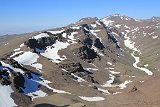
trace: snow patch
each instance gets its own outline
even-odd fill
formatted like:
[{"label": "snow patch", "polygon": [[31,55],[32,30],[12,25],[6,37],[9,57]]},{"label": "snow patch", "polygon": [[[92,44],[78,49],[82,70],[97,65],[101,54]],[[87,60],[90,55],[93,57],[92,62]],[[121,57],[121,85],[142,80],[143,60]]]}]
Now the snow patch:
[{"label": "snow patch", "polygon": [[9,57],[13,57],[25,51],[19,51],[14,53]]},{"label": "snow patch", "polygon": [[23,43],[19,46],[22,47],[24,46],[24,43]]},{"label": "snow patch", "polygon": [[14,102],[14,101],[11,97],[11,93],[13,93],[14,92],[11,87],[12,86],[2,86],[0,83],[0,106],[3,107],[12,107],[17,106]]},{"label": "snow patch", "polygon": [[65,30],[61,30],[57,31],[47,31],[53,34],[55,34],[63,32]]},{"label": "snow patch", "polygon": [[86,101],[101,101],[106,99],[103,97],[91,97],[79,96],[80,98]]},{"label": "snow patch", "polygon": [[104,89],[98,88],[98,90],[102,92],[106,95],[110,94],[109,91]]},{"label": "snow patch", "polygon": [[14,51],[19,51],[20,49],[21,48],[18,48],[14,49]]},{"label": "snow patch", "polygon": [[[72,73],[70,74],[77,79],[76,80],[76,81],[81,82],[87,82],[87,81],[80,77]],[[67,70],[63,69],[62,68],[63,71],[68,72]]]},{"label": "snow patch", "polygon": [[17,56],[19,57],[12,58],[15,60],[19,63],[25,65],[30,65],[36,62],[38,61],[36,60],[40,57],[35,53],[33,53],[29,51],[27,52],[22,53],[24,54]]},{"label": "snow patch", "polygon": [[41,33],[35,36],[33,36],[34,39],[38,39],[44,37],[48,37],[50,36],[46,33]]},{"label": "snow patch", "polygon": [[104,19],[102,20],[105,25],[108,26],[112,25],[114,21],[106,19]]},{"label": "snow patch", "polygon": [[100,86],[105,87],[116,87],[114,86],[113,85],[115,78],[115,76],[111,74],[110,75],[109,73],[110,77],[109,76],[110,80],[106,81],[106,83]]},{"label": "snow patch", "polygon": [[124,42],[126,47],[128,47],[128,48],[133,50],[132,54],[131,52],[132,57],[134,57],[135,61],[133,64],[134,67],[141,70],[142,71],[143,71],[149,75],[150,75],[154,74],[149,70],[147,68],[139,67],[136,65],[140,62],[139,57],[135,56],[134,54],[135,52],[139,52],[140,54],[140,52],[137,48],[136,49],[134,45],[135,43],[136,42],[133,43],[130,39],[129,35],[128,37],[127,34],[123,37],[125,38]]},{"label": "snow patch", "polygon": [[61,58],[58,54],[58,51],[63,49],[68,48],[66,47],[70,45],[70,44],[66,42],[66,43],[58,41],[56,41],[56,43],[51,46],[48,46],[44,53],[40,53],[41,55],[52,60],[52,61],[58,63],[62,61],[60,60],[65,60],[65,58]]},{"label": "snow patch", "polygon": [[118,24],[116,25],[115,26],[115,27],[120,28],[122,26]]},{"label": "snow patch", "polygon": [[110,73],[115,74],[120,74],[120,72],[117,72],[109,70]]},{"label": "snow patch", "polygon": [[158,36],[152,36],[153,40],[154,39],[158,38]]},{"label": "snow patch", "polygon": [[48,94],[40,90],[30,93],[26,94],[32,98],[32,101],[36,98],[44,97],[48,95]]},{"label": "snow patch", "polygon": [[126,85],[132,82],[131,80],[128,80],[123,83],[117,86],[121,87],[119,88],[122,89],[123,89],[127,87]]},{"label": "snow patch", "polygon": [[77,40],[75,39],[74,39],[74,35],[79,33],[77,32],[72,32],[71,35],[68,36],[69,39],[73,40]]},{"label": "snow patch", "polygon": [[92,27],[95,28],[98,26],[95,24],[91,24]]},{"label": "snow patch", "polygon": [[31,64],[31,66],[36,68],[37,69],[42,69],[42,64],[38,63],[33,63],[35,64]]}]

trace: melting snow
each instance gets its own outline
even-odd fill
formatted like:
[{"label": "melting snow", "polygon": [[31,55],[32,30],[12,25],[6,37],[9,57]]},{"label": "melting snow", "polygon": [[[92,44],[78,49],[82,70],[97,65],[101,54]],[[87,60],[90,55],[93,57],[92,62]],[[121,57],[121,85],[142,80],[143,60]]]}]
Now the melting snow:
[{"label": "melting snow", "polygon": [[143,83],[145,81],[140,81],[138,82]]},{"label": "melting snow", "polygon": [[149,75],[153,75],[153,73],[149,70],[147,68],[139,67],[137,65],[140,61],[139,62],[139,57],[134,56],[134,53],[130,54],[135,58],[135,62],[133,64],[134,67],[139,69],[143,71]]},{"label": "melting snow", "polygon": [[112,63],[111,62],[107,62],[108,65],[112,65]]},{"label": "melting snow", "polygon": [[19,54],[23,52],[24,51],[19,51],[14,53],[9,57],[14,57],[14,56]]},{"label": "melting snow", "polygon": [[[78,82],[87,82],[87,81],[80,77],[72,73],[70,74],[75,77]],[[62,68],[63,71],[68,72],[67,70],[63,69]]]},{"label": "melting snow", "polygon": [[65,30],[61,30],[57,31],[47,31],[53,34],[55,34],[63,32]]},{"label": "melting snow", "polygon": [[92,24],[90,25],[94,28],[96,28],[97,25],[96,24]]},{"label": "melting snow", "polygon": [[80,26],[72,26],[74,27],[70,27],[73,29],[80,29]]},{"label": "melting snow", "polygon": [[13,50],[15,51],[19,51],[21,49],[19,48],[15,49]]},{"label": "melting snow", "polygon": [[127,38],[127,34],[123,37],[127,40],[124,40],[125,46],[128,47],[128,48],[133,50],[134,51],[130,54],[133,56],[135,60],[135,62],[133,64],[134,67],[143,71],[149,75],[150,75],[154,74],[149,70],[147,68],[139,67],[137,65],[140,61],[139,62],[139,57],[137,57],[133,54],[136,52],[140,52],[136,47],[135,49],[134,43],[131,41],[129,35]]},{"label": "melting snow", "polygon": [[148,64],[143,65],[146,67],[148,67]]},{"label": "melting snow", "polygon": [[115,26],[115,27],[120,28],[122,26],[118,24],[116,25]]},{"label": "melting snow", "polygon": [[96,23],[97,25],[101,25],[97,20]]},{"label": "melting snow", "polygon": [[106,95],[110,94],[109,91],[104,89],[98,88],[98,90],[102,92]]},{"label": "melting snow", "polygon": [[111,74],[110,75],[109,73],[110,77],[109,76],[110,80],[109,80],[104,84],[100,86],[104,87],[116,87],[112,85],[114,84],[113,83],[115,79],[115,76]]},{"label": "melting snow", "polygon": [[88,101],[101,101],[106,99],[102,97],[91,97],[79,96],[81,99]]},{"label": "melting snow", "polygon": [[3,45],[8,45],[10,43],[7,43]]},{"label": "melting snow", "polygon": [[58,51],[63,49],[68,48],[66,47],[70,45],[70,44],[66,42],[66,43],[58,41],[56,41],[56,43],[51,46],[48,46],[44,53],[40,53],[41,55],[50,59],[54,62],[58,63],[62,61],[60,60],[64,60],[66,58],[62,58],[58,55]]},{"label": "melting snow", "polygon": [[38,61],[36,60],[40,57],[35,53],[33,53],[29,51],[28,52],[24,52],[23,54],[19,56],[14,58],[14,60],[18,61],[18,63],[26,65],[30,65],[36,62]]},{"label": "melting snow", "polygon": [[100,69],[94,68],[84,68],[87,70],[98,70]]},{"label": "melting snow", "polygon": [[110,73],[115,74],[120,74],[120,72],[111,71],[109,70]]},{"label": "melting snow", "polygon": [[42,64],[38,63],[33,63],[35,64],[31,64],[31,66],[36,68],[37,69],[42,69]]},{"label": "melting snow", "polygon": [[117,86],[119,86],[121,88],[119,89],[123,89],[127,87],[126,85],[132,82],[133,81],[128,80],[123,83]]},{"label": "melting snow", "polygon": [[50,36],[46,33],[41,33],[35,36],[33,36],[34,39],[38,39],[44,37],[48,37]]},{"label": "melting snow", "polygon": [[115,95],[123,92],[116,92],[112,94]]},{"label": "melting snow", "polygon": [[152,36],[153,40],[154,39],[158,38],[158,36]]},{"label": "melting snow", "polygon": [[105,25],[107,26],[112,25],[112,23],[115,21],[104,19],[102,20]]},{"label": "melting snow", "polygon": [[40,90],[36,91],[32,93],[30,93],[26,94],[32,98],[32,102],[33,100],[33,99],[41,97],[44,97],[48,95],[44,92]]},{"label": "melting snow", "polygon": [[22,47],[24,46],[24,43],[23,43],[19,46]]},{"label": "melting snow", "polygon": [[69,39],[73,40],[77,40],[75,39],[74,39],[74,35],[79,33],[77,32],[72,32],[71,35],[68,36]]}]

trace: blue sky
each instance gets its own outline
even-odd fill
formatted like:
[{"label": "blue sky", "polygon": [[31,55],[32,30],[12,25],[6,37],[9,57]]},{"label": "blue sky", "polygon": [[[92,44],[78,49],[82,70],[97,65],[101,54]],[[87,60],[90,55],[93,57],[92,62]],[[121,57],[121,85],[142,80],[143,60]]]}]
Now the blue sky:
[{"label": "blue sky", "polygon": [[109,15],[116,13],[117,13],[139,19],[149,18],[153,16],[160,16],[160,0],[0,0],[0,35],[5,34],[9,34],[18,33],[29,32],[44,29],[59,27],[75,22],[82,18],[87,17],[95,17],[102,18]]}]

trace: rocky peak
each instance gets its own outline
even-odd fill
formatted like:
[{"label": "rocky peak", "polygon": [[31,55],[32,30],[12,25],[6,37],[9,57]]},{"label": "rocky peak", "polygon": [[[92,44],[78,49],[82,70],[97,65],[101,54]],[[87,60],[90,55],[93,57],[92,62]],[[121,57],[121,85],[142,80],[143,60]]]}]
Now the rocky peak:
[{"label": "rocky peak", "polygon": [[88,18],[83,18],[79,20],[79,23],[92,23],[98,20],[98,18],[97,17],[91,18],[93,17],[86,17]]}]

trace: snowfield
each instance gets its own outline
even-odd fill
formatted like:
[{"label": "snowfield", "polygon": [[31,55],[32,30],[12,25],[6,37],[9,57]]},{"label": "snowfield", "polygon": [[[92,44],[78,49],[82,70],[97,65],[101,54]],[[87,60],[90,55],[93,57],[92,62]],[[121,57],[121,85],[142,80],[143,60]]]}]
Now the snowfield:
[{"label": "snowfield", "polygon": [[60,61],[65,59],[66,58],[62,58],[58,55],[58,51],[63,49],[68,48],[66,47],[70,45],[70,44],[66,42],[66,43],[58,41],[56,41],[56,43],[51,46],[48,46],[44,53],[40,53],[41,55],[52,60],[52,61],[57,63],[62,62]]},{"label": "snowfield", "polygon": [[18,63],[25,65],[30,65],[36,62],[38,61],[36,60],[40,57],[35,53],[33,53],[29,51],[27,52],[25,52],[21,55],[12,59],[16,60]]},{"label": "snowfield", "polygon": [[13,93],[14,92],[11,87],[12,86],[2,86],[0,83],[0,106],[3,107],[12,107],[17,106],[14,102],[14,101],[11,97],[11,93]]}]

